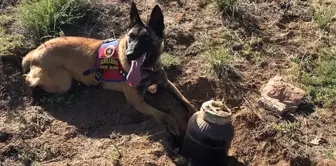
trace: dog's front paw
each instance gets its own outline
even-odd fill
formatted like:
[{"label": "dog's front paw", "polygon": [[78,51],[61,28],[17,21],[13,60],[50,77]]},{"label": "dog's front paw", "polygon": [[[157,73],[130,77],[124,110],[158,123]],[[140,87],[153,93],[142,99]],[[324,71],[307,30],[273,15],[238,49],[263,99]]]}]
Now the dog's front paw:
[{"label": "dog's front paw", "polygon": [[176,136],[180,136],[181,134],[181,132],[179,130],[178,124],[177,122],[171,115],[167,114],[161,119],[161,122],[165,125],[166,125],[165,127],[170,130],[168,131],[170,132]]}]

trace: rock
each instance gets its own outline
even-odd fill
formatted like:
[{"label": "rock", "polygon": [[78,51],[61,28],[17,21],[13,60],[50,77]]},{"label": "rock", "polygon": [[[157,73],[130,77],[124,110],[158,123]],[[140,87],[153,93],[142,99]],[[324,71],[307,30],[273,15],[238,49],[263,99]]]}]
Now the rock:
[{"label": "rock", "polygon": [[262,86],[260,90],[261,91],[261,95],[262,97],[258,100],[258,104],[259,106],[269,110],[275,111],[277,113],[281,115],[287,112],[291,112],[296,110],[298,105],[302,102],[302,98],[304,97],[305,93],[303,90],[291,84],[286,82],[283,77],[279,76],[274,76],[276,77],[271,78],[268,83]]},{"label": "rock", "polygon": [[336,34],[336,24],[332,24],[331,26],[330,24],[329,30],[330,34]]},{"label": "rock", "polygon": [[232,49],[234,51],[239,51],[243,48],[242,44],[238,43],[234,43],[236,44],[233,44]]},{"label": "rock", "polygon": [[11,134],[6,132],[0,132],[0,142],[4,142],[8,141],[11,137]]}]

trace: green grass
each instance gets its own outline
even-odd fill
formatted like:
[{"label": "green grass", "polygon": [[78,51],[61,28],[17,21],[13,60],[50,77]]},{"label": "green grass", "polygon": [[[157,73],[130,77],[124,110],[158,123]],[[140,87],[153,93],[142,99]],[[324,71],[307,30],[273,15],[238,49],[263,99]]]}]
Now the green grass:
[{"label": "green grass", "polygon": [[325,107],[332,107],[336,102],[336,51],[336,47],[332,47],[330,48],[326,48],[322,50],[316,62],[307,63],[305,66],[309,65],[315,68],[310,72],[304,72],[301,79],[302,83],[306,86],[306,89],[311,98],[311,100]]},{"label": "green grass", "polygon": [[320,6],[322,7],[318,8],[314,18],[315,21],[319,27],[319,28],[324,29],[328,29],[331,24],[333,23],[333,19],[336,19],[336,12],[335,8],[336,6],[332,7],[333,6],[324,6],[326,7]]},{"label": "green grass", "polygon": [[30,165],[33,166],[41,166],[42,164],[36,161],[35,161]]},{"label": "green grass", "polygon": [[326,152],[325,153],[325,158],[329,160],[334,160],[335,158],[334,154],[333,156],[333,151],[328,151]]},{"label": "green grass", "polygon": [[11,22],[12,22],[14,18],[11,16],[5,15],[1,15],[0,18],[0,56],[6,56],[11,55],[11,53],[15,48],[23,46],[21,41],[22,41],[24,37],[21,35],[8,35],[7,32],[6,26]]},{"label": "green grass", "polygon": [[5,34],[6,31],[4,30],[0,27],[0,56],[7,56],[14,55],[18,50],[24,46],[24,39],[25,39],[23,35],[19,34],[11,35]]},{"label": "green grass", "polygon": [[235,7],[235,5],[237,1],[238,0],[213,0],[218,8],[219,9],[222,11],[233,11]]},{"label": "green grass", "polygon": [[89,1],[85,0],[25,0],[19,7],[19,17],[21,22],[23,26],[32,32],[39,37],[39,39],[46,37],[51,37],[60,36],[62,33],[62,25],[70,24],[84,16],[88,9]]},{"label": "green grass", "polygon": [[211,0],[199,0],[197,1],[199,6],[203,7],[211,3],[213,1]]},{"label": "green grass", "polygon": [[174,162],[180,165],[185,165],[187,162],[185,158],[181,156],[176,156],[178,157],[174,158]]},{"label": "green grass", "polygon": [[4,15],[0,15],[0,26],[3,26],[1,27],[5,26],[14,21],[14,16],[12,15],[8,15],[2,14]]},{"label": "green grass", "polygon": [[32,45],[26,42],[26,38],[21,34],[12,33],[8,31],[8,27],[10,27],[16,20],[15,16],[14,18],[15,13],[10,13],[12,14],[6,14],[0,15],[0,57],[10,57],[14,55],[15,56],[20,56],[25,53],[26,49],[28,49],[32,47]]},{"label": "green grass", "polygon": [[285,121],[287,122],[283,122],[276,124],[274,124],[273,127],[276,131],[279,131],[283,133],[289,133],[295,131],[297,128],[298,130],[299,124],[294,122],[294,123],[289,122]]},{"label": "green grass", "polygon": [[199,6],[203,7],[208,5],[209,4],[213,3],[218,10],[221,11],[227,12],[230,11],[234,11],[237,0],[199,0],[197,1],[199,5]]},{"label": "green grass", "polygon": [[[256,63],[261,61],[264,60],[266,55],[265,54],[263,51],[263,46],[262,48],[263,42],[261,38],[254,37],[245,42],[242,48],[242,50],[240,55],[246,59],[252,62]],[[258,48],[259,47],[261,48]]]},{"label": "green grass", "polygon": [[210,66],[209,66],[211,70],[215,72],[218,76],[222,78],[226,78],[230,76],[228,76],[228,72],[231,68],[231,67],[230,63],[233,61],[233,57],[231,52],[226,48],[212,48],[202,54],[202,56]]},{"label": "green grass", "polygon": [[165,53],[163,53],[161,57],[161,61],[163,65],[165,68],[178,67],[181,63],[181,61],[179,57],[175,56]]},{"label": "green grass", "polygon": [[115,163],[119,163],[119,161],[122,156],[120,152],[118,147],[115,145],[113,145],[113,148],[110,155],[111,157],[112,162]]}]

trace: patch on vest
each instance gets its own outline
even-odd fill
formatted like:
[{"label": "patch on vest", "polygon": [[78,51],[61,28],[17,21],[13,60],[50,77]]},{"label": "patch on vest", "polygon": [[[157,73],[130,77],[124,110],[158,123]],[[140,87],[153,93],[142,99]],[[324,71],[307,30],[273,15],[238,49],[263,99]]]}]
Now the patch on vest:
[{"label": "patch on vest", "polygon": [[118,44],[118,40],[115,40],[111,41],[107,41],[105,42],[100,46],[96,60],[96,68],[102,69],[103,71],[102,80],[108,82],[120,82],[125,81],[124,77],[120,74],[120,70],[122,70],[122,68],[118,58],[118,53],[117,49]]}]

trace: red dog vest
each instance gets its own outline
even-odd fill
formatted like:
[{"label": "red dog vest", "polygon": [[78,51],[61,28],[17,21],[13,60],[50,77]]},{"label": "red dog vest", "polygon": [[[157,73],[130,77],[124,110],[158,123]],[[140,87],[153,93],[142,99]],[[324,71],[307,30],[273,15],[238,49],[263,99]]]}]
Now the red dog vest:
[{"label": "red dog vest", "polygon": [[118,55],[118,40],[107,40],[102,43],[102,44],[98,50],[98,53],[96,57],[95,66],[96,69],[100,69],[104,72],[102,72],[101,80],[108,82],[121,82],[125,81],[126,73],[123,72],[123,69],[121,63],[119,62]]},{"label": "red dog vest", "polygon": [[[98,83],[102,80],[106,82],[122,82],[126,81],[127,83],[126,78],[128,73],[124,70],[118,58],[118,46],[119,40],[113,39],[112,40],[108,39],[103,42],[99,48],[98,51],[95,62],[95,67],[92,69],[85,70],[83,73],[84,77],[90,74],[95,73],[95,79]],[[150,72],[153,72],[153,67],[141,67],[141,70],[146,70]]]}]

